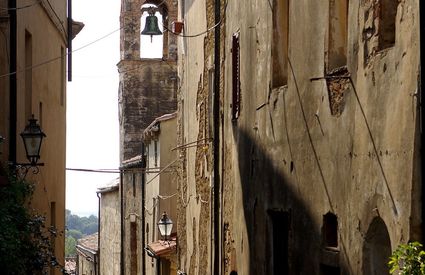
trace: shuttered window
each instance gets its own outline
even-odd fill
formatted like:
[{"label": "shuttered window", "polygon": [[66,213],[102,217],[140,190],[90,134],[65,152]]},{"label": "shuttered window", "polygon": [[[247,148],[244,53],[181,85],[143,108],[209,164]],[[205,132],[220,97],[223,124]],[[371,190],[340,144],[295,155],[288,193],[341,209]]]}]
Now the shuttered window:
[{"label": "shuttered window", "polygon": [[240,50],[239,37],[239,33],[235,33],[232,38],[232,121],[238,118],[240,114],[241,89],[240,80]]}]

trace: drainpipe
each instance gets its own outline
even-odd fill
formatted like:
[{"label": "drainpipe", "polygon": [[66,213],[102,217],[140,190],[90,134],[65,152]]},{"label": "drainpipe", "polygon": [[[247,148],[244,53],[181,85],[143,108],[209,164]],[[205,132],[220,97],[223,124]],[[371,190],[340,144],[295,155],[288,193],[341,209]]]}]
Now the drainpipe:
[{"label": "drainpipe", "polygon": [[10,59],[9,70],[10,74],[9,79],[9,89],[10,93],[9,98],[9,115],[10,119],[9,124],[9,161],[12,165],[16,165],[16,151],[17,143],[16,145],[17,122],[17,78],[16,74],[17,68],[17,23],[16,4],[16,0],[8,0],[9,14],[10,42]]},{"label": "drainpipe", "polygon": [[121,239],[120,250],[120,275],[124,275],[124,218],[123,193],[123,178],[124,174],[122,170],[120,172],[120,217],[121,229],[120,235]]},{"label": "drainpipe", "polygon": [[146,262],[145,249],[143,249],[147,246],[145,236],[145,198],[145,194],[146,172],[146,163],[145,148],[145,144],[143,140],[142,142],[142,164],[141,185],[141,195],[142,199],[141,204],[141,232],[142,254],[142,274],[146,274]]},{"label": "drainpipe", "polygon": [[98,253],[97,270],[97,274],[99,275],[100,273],[100,261],[101,263],[100,254],[101,254],[100,251],[100,230],[101,224],[100,226],[101,218],[100,214],[101,212],[101,200],[100,193],[97,192],[98,202]]},{"label": "drainpipe", "polygon": [[[424,74],[425,70],[424,66],[425,62],[424,63],[425,53],[425,38],[423,37],[425,34],[425,6],[419,1],[420,34],[419,32],[420,39],[420,84],[418,97],[420,110],[420,130],[421,142],[420,146],[421,154],[419,161],[422,162],[424,158],[424,153],[422,141],[423,141],[423,133],[424,127],[423,129],[424,114],[423,110],[422,101],[423,92],[425,89],[425,78]],[[422,183],[422,239],[422,243],[425,238],[425,184],[421,169],[419,169],[420,176]],[[420,163],[418,167],[421,167],[421,163]]]},{"label": "drainpipe", "polygon": [[72,32],[72,0],[68,0],[68,8],[67,6],[68,12],[68,16],[67,20],[68,28],[67,27],[68,35],[68,53],[67,57],[68,63],[68,81],[72,81],[72,35],[73,37]]},{"label": "drainpipe", "polygon": [[[213,189],[213,208],[214,214],[213,218],[214,228],[214,260],[213,267],[214,269],[213,274],[218,275],[220,274],[220,227],[220,209],[219,205],[220,201],[220,193],[219,152],[220,154],[219,147],[220,143],[219,136],[219,129],[220,117],[219,113],[220,109],[220,41],[221,30],[220,32],[221,25],[219,25],[215,28],[214,37],[214,71],[213,104],[213,153],[214,163],[213,180],[214,184]],[[215,24],[219,24],[221,15],[221,0],[215,0]]]}]

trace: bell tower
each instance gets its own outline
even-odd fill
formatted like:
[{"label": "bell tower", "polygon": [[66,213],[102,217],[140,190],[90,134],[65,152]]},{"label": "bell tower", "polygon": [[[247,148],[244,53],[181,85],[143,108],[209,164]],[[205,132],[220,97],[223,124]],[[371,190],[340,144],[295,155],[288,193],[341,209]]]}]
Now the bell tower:
[{"label": "bell tower", "polygon": [[[120,60],[118,64],[119,78],[119,111],[120,133],[120,162],[141,154],[141,138],[143,130],[156,118],[164,114],[175,112],[177,108],[176,98],[177,84],[177,52],[176,37],[167,31],[171,23],[177,19],[177,0],[121,0],[120,30]],[[162,56],[146,57],[157,48],[158,40],[162,42]],[[145,26],[145,21],[149,24],[155,24],[156,19],[161,33],[156,32],[155,26]],[[142,31],[147,34],[148,39],[141,39]],[[153,30],[155,35],[151,35]]]}]

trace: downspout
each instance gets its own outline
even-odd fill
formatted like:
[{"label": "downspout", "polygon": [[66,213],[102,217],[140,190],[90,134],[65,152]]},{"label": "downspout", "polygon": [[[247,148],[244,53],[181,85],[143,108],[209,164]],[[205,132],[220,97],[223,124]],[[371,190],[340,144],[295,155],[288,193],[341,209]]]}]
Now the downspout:
[{"label": "downspout", "polygon": [[143,249],[147,246],[145,236],[145,199],[146,201],[145,195],[146,173],[146,163],[145,148],[145,144],[143,140],[142,141],[142,164],[141,185],[141,194],[142,198],[141,217],[141,234],[142,252],[143,250],[142,257],[142,274],[146,274],[146,262],[145,249]]},{"label": "downspout", "polygon": [[11,165],[16,165],[16,150],[17,144],[16,140],[17,126],[17,77],[16,73],[17,69],[17,23],[16,4],[16,0],[9,0],[9,14],[10,42],[10,57],[9,70],[10,74],[9,79],[9,89],[10,93],[9,98],[9,120],[9,161]]},{"label": "downspout", "polygon": [[72,81],[72,41],[73,37],[72,28],[72,21],[73,23],[72,16],[72,0],[68,0],[68,8],[67,6],[68,12],[68,16],[67,20],[68,28],[67,27],[68,35],[68,52],[67,56],[68,64],[68,81]]},{"label": "downspout", "polygon": [[[425,6],[419,0],[419,8],[420,28],[419,32],[420,42],[420,84],[418,98],[419,102],[420,122],[420,147],[421,154],[418,167],[421,167],[424,157],[423,142],[422,144],[423,138],[423,133],[424,127],[423,129],[424,114],[423,110],[422,101],[423,92],[425,89],[425,79],[424,75],[425,67],[424,69],[425,47],[425,40],[423,36],[425,35]],[[419,169],[419,176],[422,182],[422,207],[421,211],[422,221],[422,243],[425,238],[425,184],[421,169]]]},{"label": "downspout", "polygon": [[123,199],[123,178],[124,174],[122,170],[120,172],[120,217],[121,229],[120,235],[121,239],[120,250],[120,275],[124,275],[124,209],[123,204],[124,206]]},{"label": "downspout", "polygon": [[101,209],[101,200],[100,193],[97,192],[98,202],[98,253],[97,270],[97,274],[99,275],[100,273],[100,264],[101,260],[100,259],[101,249],[100,242],[100,238],[101,216],[100,217]]},{"label": "downspout", "polygon": [[221,76],[220,67],[220,37],[221,33],[220,29],[221,27],[220,21],[221,13],[221,0],[215,0],[215,23],[217,26],[214,31],[214,76],[213,99],[213,153],[214,163],[213,180],[214,184],[213,189],[213,206],[214,216],[213,220],[214,226],[214,259],[213,268],[214,266],[213,274],[218,275],[220,274],[220,225],[219,221],[220,215],[219,213],[220,209],[219,205],[220,201],[220,193],[219,152],[220,154],[219,147],[220,143],[219,136],[219,128],[220,118],[219,114],[220,108],[220,74]]}]

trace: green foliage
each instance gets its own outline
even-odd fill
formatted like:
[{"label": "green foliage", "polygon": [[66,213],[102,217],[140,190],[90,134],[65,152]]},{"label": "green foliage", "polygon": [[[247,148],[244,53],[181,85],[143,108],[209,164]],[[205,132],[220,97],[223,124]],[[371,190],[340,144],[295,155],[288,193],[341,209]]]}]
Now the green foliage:
[{"label": "green foliage", "polygon": [[49,267],[59,267],[53,252],[52,243],[52,238],[56,237],[57,231],[53,228],[47,228],[45,225],[45,218],[29,208],[30,202],[34,189],[34,185],[17,177],[4,168],[0,168],[0,175],[7,179],[7,183],[0,187],[0,265],[2,274],[37,274],[46,272]]},{"label": "green foliage", "polygon": [[76,249],[77,241],[84,236],[92,234],[98,231],[98,219],[96,216],[92,215],[88,217],[80,217],[77,215],[72,214],[70,210],[66,210],[66,228],[67,226],[65,245],[65,256],[76,256]]},{"label": "green foliage", "polygon": [[69,230],[67,230],[66,237],[71,237],[75,239],[76,240],[77,240],[83,237],[83,235],[80,231],[73,229]]},{"label": "green foliage", "polygon": [[72,236],[77,240],[82,237],[75,235],[76,231],[81,232],[82,236],[89,235],[97,232],[98,230],[98,219],[95,215],[91,215],[88,217],[80,217],[77,215],[72,214],[70,210],[66,210],[66,223],[67,231],[68,229],[67,235],[73,234]]},{"label": "green foliage", "polygon": [[396,274],[401,275],[425,275],[425,252],[422,248],[422,244],[418,242],[409,242],[411,243],[401,245],[395,250],[391,256],[388,264],[390,269],[390,274],[397,272]]},{"label": "green foliage", "polygon": [[66,257],[75,256],[76,254],[76,248],[77,242],[75,238],[71,236],[67,236],[65,240],[65,255]]}]

